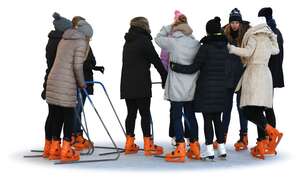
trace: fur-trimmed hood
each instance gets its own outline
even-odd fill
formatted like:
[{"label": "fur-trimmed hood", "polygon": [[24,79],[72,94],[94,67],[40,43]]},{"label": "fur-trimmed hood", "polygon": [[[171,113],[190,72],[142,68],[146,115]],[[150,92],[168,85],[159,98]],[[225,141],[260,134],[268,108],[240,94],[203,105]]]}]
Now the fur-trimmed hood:
[{"label": "fur-trimmed hood", "polygon": [[[250,36],[262,33],[262,34],[266,34],[269,35],[273,34],[273,33],[270,27],[265,23],[261,24],[260,24],[250,28],[245,34],[243,39],[243,43],[245,47],[245,44],[244,43],[247,43],[247,39],[248,40]],[[243,48],[243,45],[242,46]]]},{"label": "fur-trimmed hood", "polygon": [[[179,36],[183,34],[185,35],[188,36],[192,35],[193,31],[191,27],[186,23],[183,23],[178,25],[174,27],[173,26],[172,32],[173,30],[173,34],[172,34],[174,37]],[[182,34],[180,34],[181,32]]]}]

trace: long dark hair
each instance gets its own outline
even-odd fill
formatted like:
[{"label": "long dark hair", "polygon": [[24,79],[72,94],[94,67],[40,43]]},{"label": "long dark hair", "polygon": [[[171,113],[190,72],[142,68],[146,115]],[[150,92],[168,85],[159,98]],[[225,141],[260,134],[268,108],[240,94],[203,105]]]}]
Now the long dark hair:
[{"label": "long dark hair", "polygon": [[[238,31],[237,44],[238,47],[241,47],[242,40],[244,36],[244,35],[251,26],[250,27],[249,22],[240,22],[240,26]],[[224,29],[224,33],[227,38],[229,42],[233,42],[233,38],[231,34],[233,30],[231,28],[230,24],[227,24]]]}]

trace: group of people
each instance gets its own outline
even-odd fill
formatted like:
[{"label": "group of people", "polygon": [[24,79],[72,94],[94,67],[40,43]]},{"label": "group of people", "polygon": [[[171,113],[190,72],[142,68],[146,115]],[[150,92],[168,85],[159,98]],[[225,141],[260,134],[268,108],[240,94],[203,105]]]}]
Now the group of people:
[{"label": "group of people", "polygon": [[[256,145],[250,151],[253,156],[262,159],[268,154],[275,155],[277,146],[282,136],[281,132],[276,129],[276,121],[273,106],[274,88],[284,87],[282,67],[283,55],[283,39],[272,16],[272,9],[268,7],[260,10],[257,16],[266,18],[264,23],[251,27],[249,22],[243,20],[240,12],[236,7],[230,12],[228,24],[222,27],[220,18],[216,17],[208,21],[206,25],[207,34],[199,42],[193,35],[193,31],[189,24],[186,16],[176,9],[173,22],[169,25],[163,27],[154,39],[161,50],[160,57],[157,53],[152,42],[151,32],[148,20],[144,17],[136,17],[131,20],[129,31],[124,35],[125,43],[123,47],[121,83],[121,99],[125,99],[128,114],[125,121],[126,133],[125,154],[133,154],[138,152],[140,148],[135,142],[135,122],[138,110],[141,116],[141,125],[143,133],[144,145],[143,149],[146,156],[164,154],[163,146],[155,145],[151,131],[151,116],[150,107],[152,94],[151,89],[152,85],[150,69],[152,64],[160,75],[164,91],[164,98],[170,102],[170,117],[169,134],[176,149],[165,155],[165,160],[169,162],[184,162],[186,157],[197,160],[202,159],[214,159],[215,154],[221,158],[225,158],[227,154],[225,147],[233,104],[234,95],[236,95],[237,107],[240,123],[239,139],[234,145],[236,151],[246,150],[248,146],[248,120],[257,125],[258,136]],[[93,94],[93,85],[84,82],[93,80],[93,70],[104,72],[104,66],[96,66],[96,61],[89,44],[93,31],[92,27],[83,17],[75,16],[71,21],[54,12],[54,31],[49,32],[49,39],[46,49],[47,67],[42,98],[47,100],[49,111],[45,126],[45,143],[43,156],[51,160],[73,161],[81,159],[78,151],[89,148],[94,144],[83,137],[83,132],[81,128],[81,112],[86,96],[80,93],[77,88],[86,88],[89,94]],[[202,112],[204,122],[205,148],[201,153],[199,139],[198,123],[195,113]],[[62,146],[60,137],[62,129],[64,134]],[[83,103],[79,100],[81,94]],[[214,142],[214,132],[217,138]]]},{"label": "group of people", "polygon": [[[240,11],[236,8],[230,12],[228,24],[222,27],[220,23],[221,19],[217,17],[208,21],[206,25],[207,34],[199,41],[194,38],[192,29],[188,23],[187,17],[176,9],[174,20],[171,25],[164,26],[154,39],[161,50],[161,56],[158,55],[151,41],[149,22],[144,16],[131,19],[129,32],[124,36],[126,41],[123,50],[123,62],[121,84],[121,99],[125,99],[128,113],[125,123],[127,136],[125,147],[125,154],[138,153],[139,147],[134,142],[135,138],[134,130],[136,115],[139,110],[141,117],[141,122],[144,138],[144,155],[159,155],[163,153],[163,148],[154,144],[150,134],[151,115],[150,111],[151,89],[150,65],[153,64],[161,76],[162,86],[165,90],[164,96],[166,100],[170,101],[170,120],[169,135],[177,149],[165,155],[165,160],[171,162],[184,162],[186,157],[193,159],[214,159],[216,148],[218,157],[225,158],[227,154],[225,145],[233,106],[233,98],[236,92],[237,107],[240,121],[240,136],[234,146],[237,151],[246,150],[248,146],[248,138],[247,134],[248,120],[257,125],[258,134],[257,145],[250,150],[253,156],[262,159],[268,154],[275,155],[277,146],[282,136],[281,132],[276,129],[276,122],[273,107],[273,88],[279,88],[284,86],[282,69],[283,51],[283,39],[272,16],[272,9],[268,7],[260,10],[257,16],[264,17],[265,22],[252,27],[249,22],[243,20]],[[198,125],[195,113],[201,112],[204,120],[204,129],[206,149],[201,153],[198,134]],[[216,135],[216,141],[214,141],[214,131]]]}]

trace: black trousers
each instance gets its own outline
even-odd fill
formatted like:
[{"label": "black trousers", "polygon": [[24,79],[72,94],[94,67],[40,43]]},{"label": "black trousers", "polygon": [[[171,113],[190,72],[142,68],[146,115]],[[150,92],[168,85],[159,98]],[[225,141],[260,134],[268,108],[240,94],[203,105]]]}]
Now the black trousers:
[{"label": "black trousers", "polygon": [[268,123],[268,121],[264,113],[266,110],[266,108],[265,107],[257,106],[247,106],[243,108],[245,116],[246,116],[248,120],[249,120],[255,124],[257,125],[258,135],[258,139],[256,140],[260,141],[264,139],[265,139],[266,134],[265,132],[265,128]]},{"label": "black trousers", "polygon": [[[269,124],[273,127],[276,128],[276,121],[275,114],[273,108],[266,108],[268,109],[264,109],[266,110],[264,111],[267,122]],[[266,139],[266,132],[262,129],[259,127],[257,127],[258,135],[258,140],[260,141]]]},{"label": "black trousers", "polygon": [[126,134],[131,136],[135,136],[134,132],[135,128],[136,117],[137,115],[137,111],[139,111],[141,118],[141,125],[144,137],[150,137],[151,135],[150,129],[151,117],[150,108],[151,98],[143,98],[139,99],[125,99],[127,108],[127,113],[128,111],[127,117],[125,123],[126,130]]},{"label": "black trousers", "polygon": [[[231,113],[233,105],[233,98],[235,93],[235,89],[227,88],[229,89],[226,89],[225,105],[225,109],[222,116],[222,123],[224,130],[224,131],[225,136],[228,132],[230,122],[231,118]],[[243,137],[248,131],[248,122],[243,113],[243,110],[239,107],[240,103],[241,91],[240,91],[236,93],[236,104],[239,116],[240,128],[240,137]]]},{"label": "black trousers", "polygon": [[61,135],[62,127],[63,125],[64,136],[64,140],[71,141],[72,132],[73,130],[74,112],[74,108],[63,107],[54,105],[48,104],[48,107],[49,111],[45,126],[46,139],[51,140],[51,139],[55,140],[59,140]]},{"label": "black trousers", "polygon": [[223,126],[221,122],[221,112],[213,113],[204,113],[206,112],[202,113],[204,120],[204,128],[205,140],[206,145],[210,145],[213,144],[214,132],[213,125],[214,123],[215,132],[218,144],[219,143],[224,143],[225,141],[224,131]]}]

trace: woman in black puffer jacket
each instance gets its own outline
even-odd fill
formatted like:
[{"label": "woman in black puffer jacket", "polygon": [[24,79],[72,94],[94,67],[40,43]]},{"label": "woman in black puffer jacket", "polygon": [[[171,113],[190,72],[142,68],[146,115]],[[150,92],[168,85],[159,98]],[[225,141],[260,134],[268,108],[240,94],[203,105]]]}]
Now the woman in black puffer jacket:
[{"label": "woman in black puffer jacket", "polygon": [[215,18],[207,22],[206,27],[207,35],[200,41],[201,45],[192,65],[182,65],[171,63],[171,69],[176,72],[187,74],[190,74],[200,70],[199,76],[194,97],[193,106],[195,112],[202,112],[204,120],[204,128],[206,148],[206,152],[202,154],[202,158],[214,158],[213,140],[214,134],[212,123],[214,124],[218,145],[218,154],[223,157],[226,157],[225,141],[223,127],[221,124],[221,114],[225,108],[225,93],[226,89],[225,82],[225,63],[230,59],[228,50],[227,49],[227,40],[222,31],[219,17],[215,17]]}]

